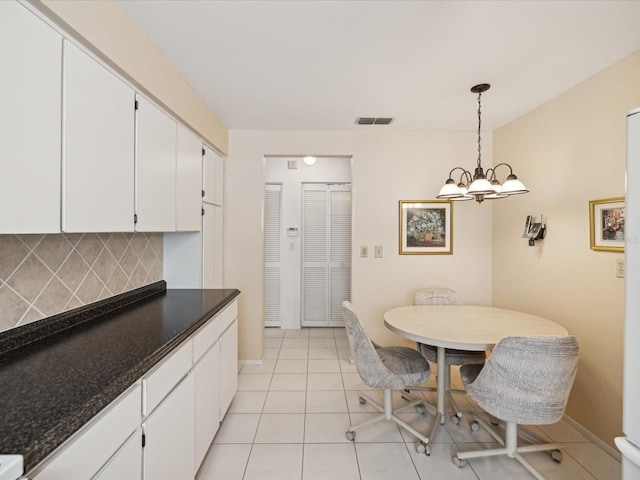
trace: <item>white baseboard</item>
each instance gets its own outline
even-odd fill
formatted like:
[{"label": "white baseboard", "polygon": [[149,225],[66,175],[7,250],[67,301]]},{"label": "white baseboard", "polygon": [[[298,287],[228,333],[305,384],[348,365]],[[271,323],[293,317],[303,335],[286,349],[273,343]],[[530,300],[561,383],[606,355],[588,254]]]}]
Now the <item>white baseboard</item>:
[{"label": "white baseboard", "polygon": [[605,442],[589,430],[576,421],[564,413],[563,419],[574,428],[607,453],[615,459],[621,462],[622,458],[621,453],[616,449]]},{"label": "white baseboard", "polygon": [[255,360],[242,360],[243,359],[239,360],[239,362],[240,365],[262,365],[264,364],[264,360],[263,359]]}]

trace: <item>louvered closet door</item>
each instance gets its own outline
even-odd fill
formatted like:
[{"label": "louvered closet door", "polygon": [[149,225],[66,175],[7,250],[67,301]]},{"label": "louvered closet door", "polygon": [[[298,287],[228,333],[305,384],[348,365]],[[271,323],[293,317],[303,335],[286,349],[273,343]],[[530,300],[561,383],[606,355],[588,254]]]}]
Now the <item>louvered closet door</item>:
[{"label": "louvered closet door", "polygon": [[303,184],[303,261],[302,284],[302,326],[344,326],[340,304],[345,300],[350,300],[351,288],[351,185]]},{"label": "louvered closet door", "polygon": [[265,189],[264,223],[265,253],[264,280],[264,314],[265,326],[277,327],[281,325],[280,315],[281,293],[280,285],[281,259],[281,211],[282,185],[266,184]]}]

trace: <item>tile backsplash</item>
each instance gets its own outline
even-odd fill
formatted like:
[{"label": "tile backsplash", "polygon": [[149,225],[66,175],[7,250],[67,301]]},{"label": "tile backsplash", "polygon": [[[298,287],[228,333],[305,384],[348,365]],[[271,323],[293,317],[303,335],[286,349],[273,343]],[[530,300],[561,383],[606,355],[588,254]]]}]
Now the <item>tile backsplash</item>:
[{"label": "tile backsplash", "polygon": [[78,234],[20,235],[0,235],[0,331],[5,330],[106,298],[161,280],[163,276],[163,233],[85,233]]}]

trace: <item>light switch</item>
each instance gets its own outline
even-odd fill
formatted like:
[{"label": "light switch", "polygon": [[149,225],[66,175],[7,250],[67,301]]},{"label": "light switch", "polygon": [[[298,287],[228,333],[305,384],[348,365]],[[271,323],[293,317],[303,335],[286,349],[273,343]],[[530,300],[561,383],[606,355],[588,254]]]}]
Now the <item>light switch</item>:
[{"label": "light switch", "polygon": [[368,257],[368,246],[361,246],[360,249],[360,253],[361,257]]},{"label": "light switch", "polygon": [[383,258],[383,246],[381,246],[377,245],[376,247],[375,245],[375,258]]}]

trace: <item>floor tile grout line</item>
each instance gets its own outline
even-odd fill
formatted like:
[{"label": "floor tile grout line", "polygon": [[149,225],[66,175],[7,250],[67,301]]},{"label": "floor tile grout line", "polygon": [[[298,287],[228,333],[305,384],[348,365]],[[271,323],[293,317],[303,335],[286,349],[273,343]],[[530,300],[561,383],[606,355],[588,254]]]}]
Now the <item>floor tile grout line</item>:
[{"label": "floor tile grout line", "polygon": [[[306,373],[307,379],[306,377],[305,401],[304,416],[305,422],[303,427],[302,448],[302,463],[301,478],[304,478],[305,452],[304,446],[308,444],[312,444],[316,443],[321,444],[325,443],[330,444],[342,443],[349,444],[344,442],[306,442],[306,420],[308,412],[307,411],[309,396],[309,377],[310,372],[309,367],[311,358],[307,354]],[[474,444],[483,443],[483,442],[474,441],[470,442],[463,442],[457,441],[447,430],[447,434],[451,441],[449,442],[440,442],[453,445],[458,449],[464,445]],[[590,478],[598,478],[596,475],[579,462],[577,458],[567,452],[567,453],[580,467],[582,469],[589,474]],[[354,449],[355,458],[359,476],[362,478],[362,473],[360,470],[360,459],[357,452],[357,443],[353,441],[352,445]],[[347,393],[350,392],[345,389],[344,377],[342,377],[342,386],[343,398],[347,405],[347,412],[349,416],[352,413],[348,406]],[[465,410],[465,415],[477,412],[481,413],[476,405],[474,405],[470,402],[467,402],[470,409],[470,411]],[[345,373],[354,373],[352,372],[345,372],[346,365],[342,365],[342,360],[338,355],[338,366],[341,376]],[[476,478],[481,479],[480,474],[469,464],[470,470]],[[402,440],[408,450],[411,446],[409,440],[402,435]],[[420,472],[409,450],[410,457],[418,475],[420,475]],[[386,442],[360,442],[361,444],[382,443],[400,443],[398,442]],[[252,453],[256,437],[254,436],[251,448]],[[270,383],[266,394],[271,391],[272,384]],[[567,443],[593,443],[591,442],[564,442]],[[261,416],[265,413],[264,411],[266,403],[263,406]],[[247,458],[247,463],[245,466],[245,473],[249,460]],[[272,372],[272,379],[276,368],[274,365],[274,372]],[[281,345],[279,352],[284,348]],[[275,361],[279,360],[279,354]],[[331,412],[321,412],[324,413],[333,413]],[[315,372],[319,374],[324,372]],[[310,412],[314,414],[319,412]],[[482,480],[483,480],[487,477],[483,477]],[[546,432],[545,435],[549,436]]]}]

